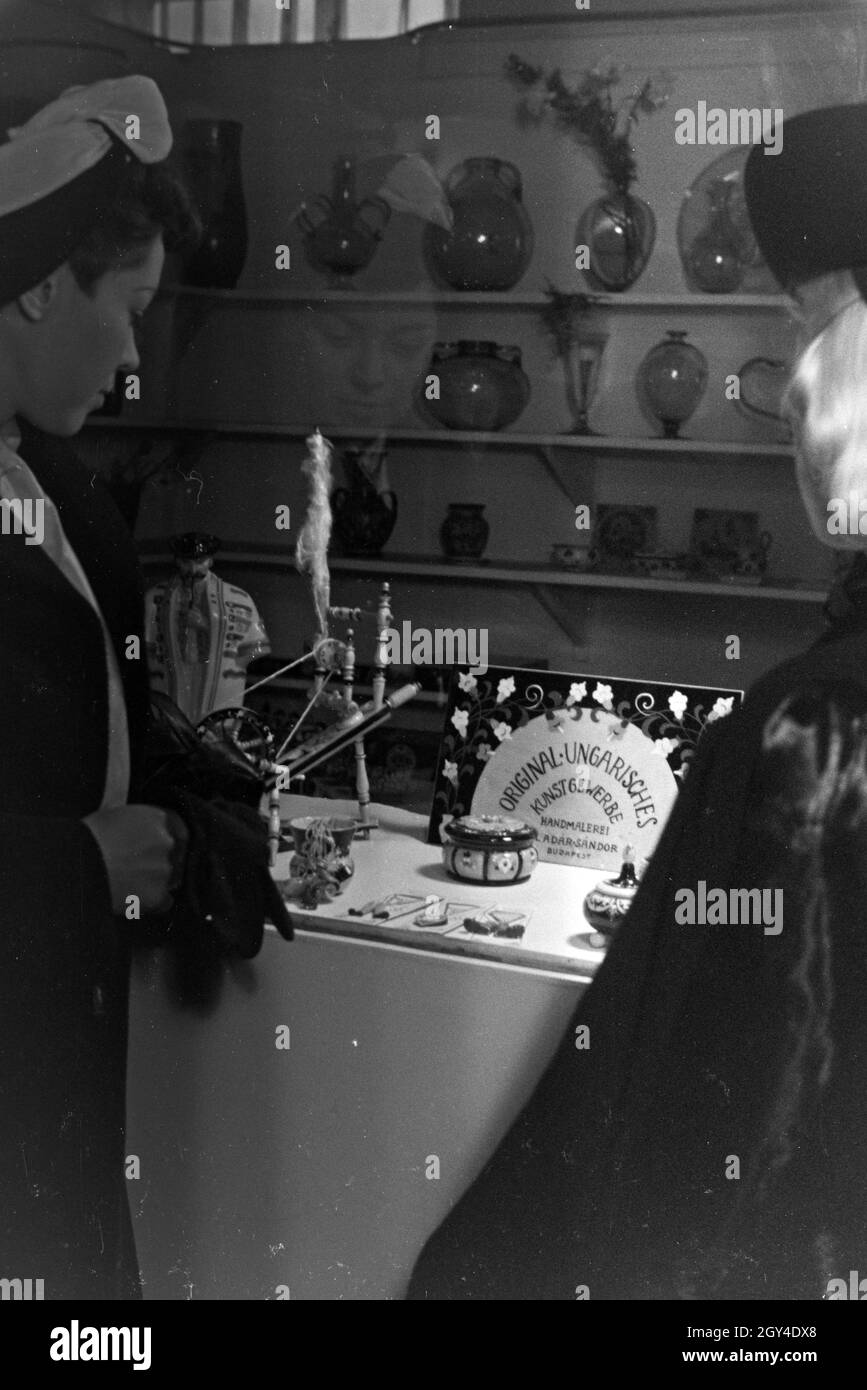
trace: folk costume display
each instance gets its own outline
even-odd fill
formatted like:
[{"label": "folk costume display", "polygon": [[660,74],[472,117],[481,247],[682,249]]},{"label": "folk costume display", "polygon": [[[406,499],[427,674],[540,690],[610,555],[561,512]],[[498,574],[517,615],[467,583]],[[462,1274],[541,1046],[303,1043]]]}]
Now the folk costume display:
[{"label": "folk costume display", "polygon": [[[865,917],[867,894],[867,592],[861,560],[831,605],[830,629],[812,650],[774,670],[751,689],[740,711],[708,727],[630,912],[532,1097],[472,1186],[428,1242],[414,1270],[408,1296],[414,1300],[817,1300],[864,1263],[867,1238],[867,1045]],[[808,290],[817,277],[852,268],[849,331],[867,342],[867,236],[867,108],[857,105],[787,119],[783,152],[770,158],[759,145],[750,152],[746,180],[749,210],[761,249],[784,287]],[[679,890],[781,890],[782,930],[770,935],[761,924],[686,923],[678,916]],[[805,431],[800,437],[799,474],[804,500],[828,489],[833,462]],[[831,409],[796,366],[794,380],[815,410]],[[858,359],[850,352],[837,359],[827,341],[818,344],[842,375]],[[864,462],[851,484],[865,490],[867,436],[853,440]],[[817,322],[812,347],[841,310],[835,302]],[[853,400],[863,395],[867,382],[852,381]],[[844,438],[858,419],[836,421]]]},{"label": "folk costume display", "polygon": [[270,651],[268,637],[253,600],[247,592],[215,575],[211,567],[221,542],[215,537],[194,532],[173,538],[172,547],[179,568],[177,573],[147,592],[145,628],[152,685],[170,697],[194,725],[216,709],[243,705],[247,664]]},{"label": "folk costume display", "polygon": [[[0,383],[17,414],[0,422],[0,498],[4,502],[0,554],[0,714],[5,737],[0,767],[0,1027],[0,1274],[43,1281],[45,1299],[128,1299],[141,1297],[124,1172],[126,1053],[130,950],[139,925],[151,939],[163,939],[194,908],[198,930],[216,929],[231,912],[226,899],[254,903],[261,919],[265,911],[286,936],[292,932],[281,903],[269,894],[266,838],[252,842],[248,823],[236,832],[230,808],[220,807],[220,831],[242,849],[230,857],[232,880],[212,907],[200,869],[213,848],[200,826],[189,826],[191,897],[181,877],[175,882],[177,914],[140,923],[113,912],[111,883],[100,841],[84,817],[143,802],[149,698],[144,650],[142,586],[130,535],[107,492],[64,441],[35,429],[22,405],[29,398],[13,363],[0,360]],[[21,298],[61,268],[109,207],[124,170],[165,159],[172,142],[163,101],[153,81],[135,76],[70,90],[0,144],[0,302],[20,335]],[[164,789],[152,805],[176,804],[174,825],[197,815],[197,797]],[[130,659],[130,637],[139,641],[142,659]],[[252,931],[238,950],[255,954]]]}]

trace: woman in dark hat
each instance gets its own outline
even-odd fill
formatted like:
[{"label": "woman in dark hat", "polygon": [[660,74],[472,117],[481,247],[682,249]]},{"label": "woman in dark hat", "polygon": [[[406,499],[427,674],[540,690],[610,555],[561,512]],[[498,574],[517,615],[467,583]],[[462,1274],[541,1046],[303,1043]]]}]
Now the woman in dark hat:
[{"label": "woman in dark hat", "polygon": [[5,737],[0,765],[0,1038],[0,1279],[40,1279],[45,1299],[115,1299],[141,1296],[124,1181],[124,1118],[129,950],[136,924],[162,921],[191,872],[194,827],[187,817],[146,803],[140,794],[147,695],[140,580],[130,538],[116,508],[59,437],[73,436],[112,387],[116,373],[138,368],[134,329],[158,288],[165,252],[196,229],[183,189],[163,165],[173,141],[162,97],[151,79],[133,76],[71,89],[0,144],[0,714]]},{"label": "woman in dark hat", "polygon": [[[739,712],[709,727],[628,917],[530,1101],[473,1185],[427,1244],[414,1270],[411,1299],[682,1299],[807,1300],[847,1296],[851,1270],[867,1269],[867,1014],[867,959],[863,931],[867,891],[867,583],[860,558],[842,593],[835,596],[829,630],[808,653],[772,671],[752,688]],[[795,433],[798,481],[814,530],[824,544],[863,551],[867,513],[867,106],[813,112],[785,122],[785,149],[774,157],[754,147],[745,172],[748,204],[761,251],[800,307],[804,345],[793,370],[787,405]],[[676,894],[703,881],[709,888],[782,890],[783,927],[679,925]],[[865,526],[840,530],[840,499],[857,513],[864,496]],[[575,1045],[578,1026],[589,1027],[589,1047]]]}]

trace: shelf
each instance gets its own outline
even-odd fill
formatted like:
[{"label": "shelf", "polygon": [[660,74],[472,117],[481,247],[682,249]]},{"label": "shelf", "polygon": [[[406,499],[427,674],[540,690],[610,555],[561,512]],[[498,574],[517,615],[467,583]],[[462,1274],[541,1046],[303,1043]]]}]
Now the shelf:
[{"label": "shelf", "polygon": [[[788,444],[702,440],[698,439],[631,438],[612,436],[579,436],[564,434],[535,434],[506,431],[484,433],[458,430],[402,428],[379,431],[368,426],[327,428],[327,437],[333,440],[369,439],[382,432],[393,442],[428,443],[443,446],[462,444],[480,446],[494,445],[516,449],[555,448],[592,453],[656,455],[662,458],[678,455],[709,458],[794,459]],[[138,430],[171,433],[199,433],[232,437],[277,438],[305,438],[313,432],[314,426],[249,422],[139,419],[128,417],[94,417],[86,420],[86,428]]]},{"label": "shelf", "polygon": [[824,603],[828,593],[795,584],[739,585],[725,582],[656,580],[626,575],[575,573],[554,567],[501,561],[472,565],[435,559],[421,560],[400,556],[384,556],[377,560],[331,557],[328,564],[333,572],[381,575],[391,573],[428,579],[507,584],[524,584],[571,588],[638,590],[645,594],[657,591],[697,595]]},{"label": "shelf", "polygon": [[[542,292],[464,292],[440,290],[432,294],[388,292],[366,294],[351,290],[331,290],[318,288],[307,291],[274,292],[213,289],[169,284],[160,291],[161,298],[198,298],[220,303],[264,307],[288,304],[321,303],[355,305],[377,304],[390,305],[435,304],[448,307],[524,309],[542,309],[550,303]],[[790,312],[789,299],[783,294],[748,295],[724,294],[714,295],[686,294],[674,295],[631,293],[601,294],[593,310],[639,310],[653,312],[684,312],[709,310]]]},{"label": "shelf", "polygon": [[[450,562],[441,558],[386,554],[376,559],[329,556],[329,568],[333,574],[350,574],[388,579],[399,576],[427,581],[539,586],[563,589],[629,590],[647,594],[679,593],[684,595],[819,604],[825,602],[828,592],[792,581],[780,581],[756,586],[714,581],[652,579],[634,576],[573,572],[550,566],[502,560],[469,564]],[[220,552],[227,563],[258,569],[275,569],[285,574],[295,574],[293,549],[268,546],[256,547],[226,544]],[[139,549],[143,565],[168,564],[171,558],[162,541],[141,543]]]}]

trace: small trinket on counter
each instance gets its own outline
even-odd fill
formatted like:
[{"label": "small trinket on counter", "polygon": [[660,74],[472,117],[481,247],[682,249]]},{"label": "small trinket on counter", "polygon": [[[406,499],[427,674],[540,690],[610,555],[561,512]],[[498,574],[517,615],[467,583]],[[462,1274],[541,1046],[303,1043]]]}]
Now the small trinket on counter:
[{"label": "small trinket on counter", "polygon": [[413,918],[414,924],[420,927],[443,926],[448,920],[448,909],[444,899],[440,896],[430,893],[426,898],[426,905],[424,910]]},{"label": "small trinket on counter", "polygon": [[510,912],[495,908],[489,908],[464,918],[464,929],[474,934],[513,938],[519,938],[523,936],[525,929],[524,913]]}]

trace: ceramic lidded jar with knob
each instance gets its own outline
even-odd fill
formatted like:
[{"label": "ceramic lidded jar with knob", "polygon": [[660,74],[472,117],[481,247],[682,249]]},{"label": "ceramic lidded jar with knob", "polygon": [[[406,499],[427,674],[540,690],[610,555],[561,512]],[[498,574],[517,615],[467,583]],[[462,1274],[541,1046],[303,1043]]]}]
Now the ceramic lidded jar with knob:
[{"label": "ceramic lidded jar with knob", "polygon": [[687,334],[685,330],[669,330],[664,341],[651,348],[640,365],[637,374],[638,398],[643,407],[662,424],[666,438],[677,438],[682,424],[693,415],[705,392],[708,378],[708,363],[702,352],[695,346],[686,342]]},{"label": "ceramic lidded jar with knob", "polygon": [[449,231],[429,222],[425,232],[425,253],[429,268],[436,279],[446,286],[465,292],[507,291],[515,286],[528,268],[534,249],[533,225],[523,203],[521,173],[514,164],[494,157],[472,157],[453,169],[445,180],[444,187],[454,214],[453,228]]},{"label": "ceramic lidded jar with knob", "polygon": [[466,815],[443,827],[443,860],[446,870],[454,877],[468,882],[500,884],[520,882],[530,877],[538,861],[538,853],[535,847],[537,833],[535,828],[514,818],[482,815]]}]

